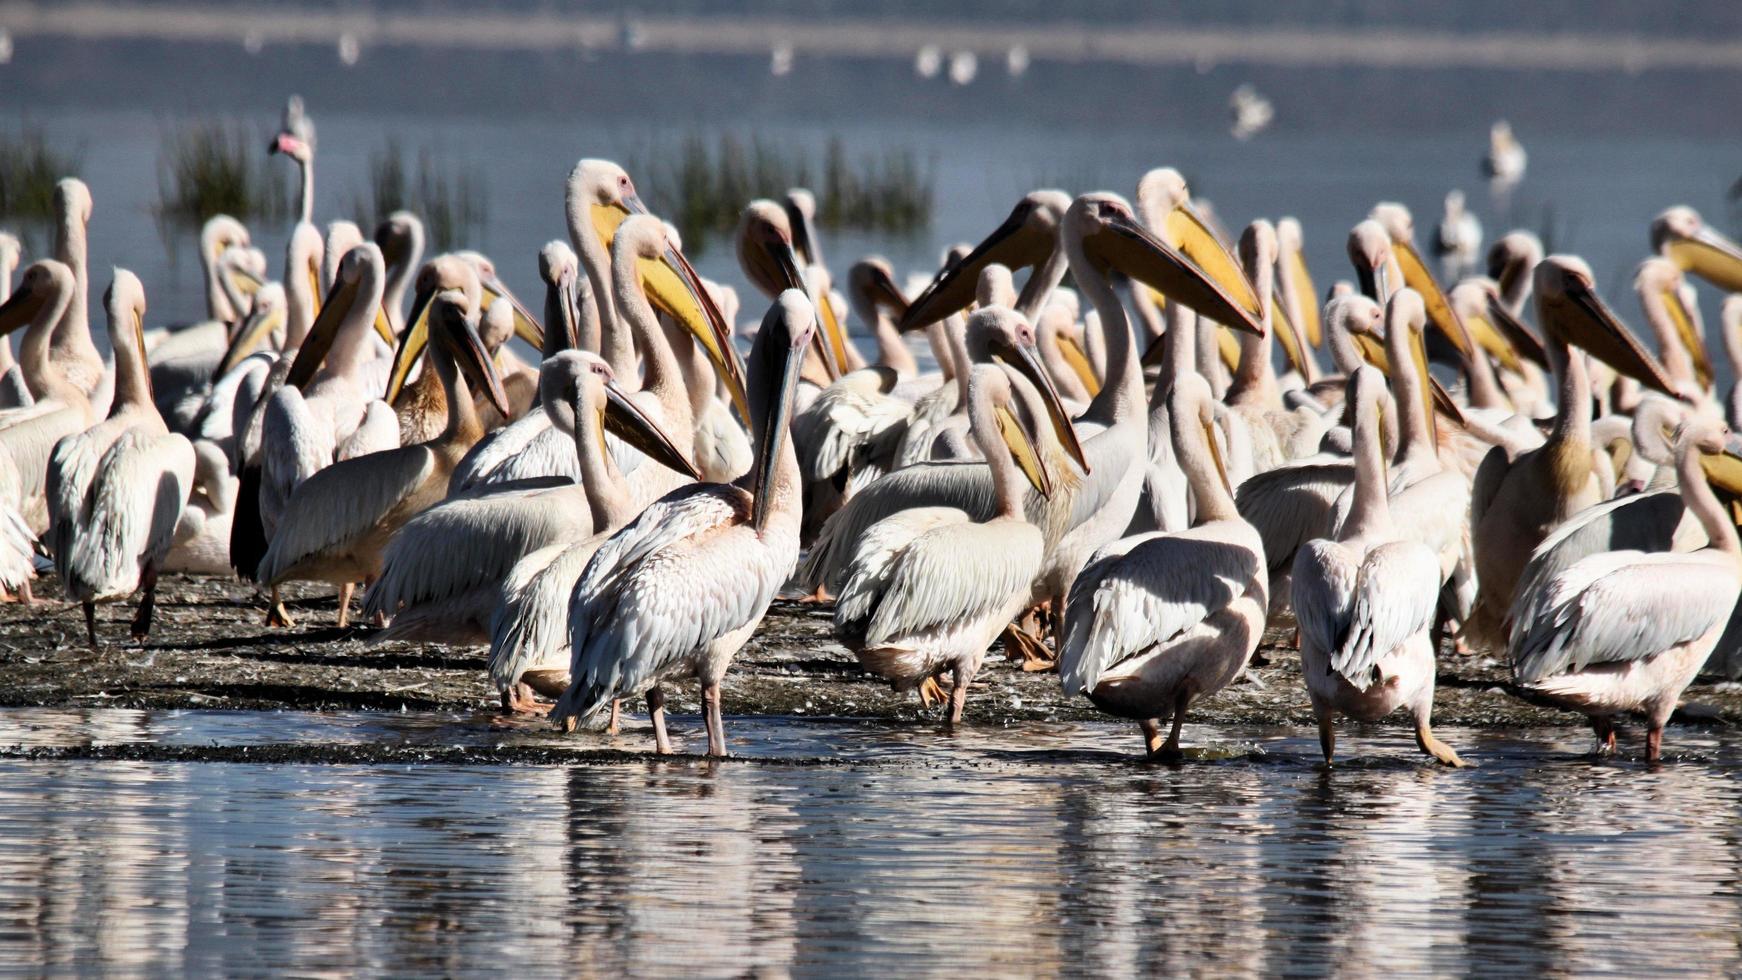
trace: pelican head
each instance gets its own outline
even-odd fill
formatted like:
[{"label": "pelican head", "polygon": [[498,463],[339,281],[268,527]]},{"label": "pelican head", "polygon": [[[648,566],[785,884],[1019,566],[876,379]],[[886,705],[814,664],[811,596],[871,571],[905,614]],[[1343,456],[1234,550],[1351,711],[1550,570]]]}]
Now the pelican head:
[{"label": "pelican head", "polygon": [[544,328],[497,277],[494,264],[480,253],[467,251],[439,255],[421,265],[413,284],[413,303],[408,324],[398,343],[384,399],[391,405],[397,400],[413,368],[426,349],[429,337],[428,322],[430,302],[438,292],[455,289],[466,295],[473,308],[486,310],[498,299],[506,300],[512,312],[513,333],[535,347],[542,349],[544,342]]},{"label": "pelican head", "polygon": [[1347,245],[1348,255],[1354,266],[1361,293],[1381,303],[1388,301],[1390,294],[1403,283],[1391,281],[1391,267],[1394,263],[1391,237],[1380,223],[1372,218],[1358,223],[1350,232]]},{"label": "pelican head", "polygon": [[815,222],[817,211],[816,199],[812,192],[804,188],[790,188],[785,195],[784,206],[793,235],[795,250],[806,266],[823,265],[818,238],[815,232]]},{"label": "pelican head", "polygon": [[893,270],[888,261],[880,256],[869,256],[852,265],[848,274],[848,293],[868,312],[877,308],[887,309],[899,320],[908,310],[909,302],[894,279]]},{"label": "pelican head", "polygon": [[1121,272],[1214,321],[1263,336],[1265,332],[1259,308],[1249,289],[1242,299],[1202,267],[1166,243],[1136,219],[1129,205],[1116,195],[1104,192],[1084,195],[1076,199],[1066,212],[1062,234],[1074,271],[1081,265],[1085,268],[1077,276],[1079,283],[1091,272],[1105,278],[1109,271]]},{"label": "pelican head", "polygon": [[572,227],[591,226],[601,242],[608,248],[623,220],[632,215],[648,213],[626,171],[616,163],[604,159],[587,158],[579,160],[569,173],[566,183],[565,201]]},{"label": "pelican head", "polygon": [[256,295],[251,309],[238,326],[229,346],[213,377],[223,377],[254,352],[260,349],[270,338],[282,333],[287,323],[287,295],[283,284],[272,282],[264,285]]},{"label": "pelican head", "polygon": [[[1338,371],[1350,375],[1361,363],[1365,345],[1358,338],[1379,336],[1384,313],[1383,308],[1370,297],[1352,292],[1333,296],[1325,306],[1324,317],[1333,339],[1332,355]],[[1343,344],[1344,337],[1352,343]]]},{"label": "pelican head", "polygon": [[1532,232],[1520,230],[1510,232],[1495,241],[1489,250],[1487,258],[1487,275],[1498,283],[1502,295],[1508,304],[1516,310],[1527,295],[1531,284],[1531,273],[1543,257],[1544,251],[1540,239]]},{"label": "pelican head", "polygon": [[341,324],[356,305],[360,295],[373,297],[373,328],[390,347],[395,340],[379,303],[385,276],[385,268],[380,249],[373,242],[362,242],[347,252],[339,262],[333,283],[321,306],[321,310],[299,350],[284,383],[302,388],[313,378],[335,341]]},{"label": "pelican head", "polygon": [[1038,350],[1034,328],[1019,313],[1009,307],[994,305],[980,308],[967,319],[966,336],[972,360],[978,362],[992,357],[1006,364],[1029,381],[1040,394],[1059,441],[1086,474],[1090,468],[1071,421],[1052,379],[1045,369]]},{"label": "pelican head", "polygon": [[143,359],[145,351],[143,322],[147,307],[143,285],[134,273],[124,268],[115,268],[111,282],[103,297],[113,343],[119,344],[124,340],[133,347],[136,354]]},{"label": "pelican head", "polygon": [[971,431],[986,459],[991,460],[996,452],[1006,452],[1034,489],[1044,497],[1051,497],[1052,482],[1038,451],[1037,427],[1016,396],[1010,376],[999,366],[987,364],[972,365],[968,379]]},{"label": "pelican head", "polygon": [[1682,424],[1675,437],[1678,454],[1697,453],[1701,467],[1709,484],[1733,497],[1742,494],[1742,443],[1722,420],[1708,415],[1692,412]]},{"label": "pelican head", "polygon": [[786,448],[796,392],[806,347],[813,342],[817,319],[812,303],[802,289],[787,289],[779,293],[762,322],[750,354],[748,367],[749,399],[756,446],[753,492],[752,526],[759,532],[766,528],[776,472]]},{"label": "pelican head", "polygon": [[76,280],[70,267],[54,259],[43,259],[31,264],[24,272],[15,291],[5,303],[0,305],[0,337],[5,336],[28,324],[39,321],[51,326],[59,321],[67,306],[76,287]]},{"label": "pelican head", "polygon": [[220,214],[211,217],[202,225],[200,236],[201,253],[205,261],[214,263],[231,247],[248,248],[251,244],[251,237],[246,227],[238,220],[228,215]]},{"label": "pelican head", "polygon": [[1380,202],[1374,206],[1369,215],[1369,219],[1378,223],[1393,242],[1413,243],[1414,237],[1413,216],[1407,207],[1398,202]]},{"label": "pelican head", "polygon": [[494,363],[478,332],[478,315],[470,297],[458,290],[446,290],[436,295],[430,306],[431,334],[433,339],[452,360],[460,375],[472,389],[484,393],[492,406],[506,418],[510,413],[507,396]]},{"label": "pelican head", "polygon": [[[768,296],[774,297],[786,289],[796,289],[811,294],[795,249],[791,223],[786,211],[773,201],[758,199],[751,202],[742,213],[735,236],[739,263],[747,278]],[[813,306],[813,313],[821,313],[821,329],[815,335],[819,356],[830,378],[838,378],[845,369],[845,338],[838,320],[825,297],[819,306]]]},{"label": "pelican head", "polygon": [[68,226],[76,225],[81,228],[88,224],[93,210],[93,199],[88,187],[83,181],[77,178],[69,177],[57,181],[53,195],[53,208],[64,229]]},{"label": "pelican head", "polygon": [[1533,277],[1538,309],[1538,319],[1547,333],[1562,344],[1577,346],[1616,370],[1660,392],[1677,398],[1678,393],[1661,366],[1639,343],[1597,294],[1592,273],[1587,263],[1575,256],[1551,255],[1538,264]]},{"label": "pelican head", "polygon": [[541,249],[539,259],[539,276],[546,285],[545,318],[547,330],[558,329],[562,349],[581,348],[577,285],[580,281],[578,257],[566,241],[552,240]]},{"label": "pelican head", "polygon": [[744,376],[724,318],[687,260],[671,243],[665,224],[651,215],[630,216],[620,227],[612,247],[612,276],[636,276],[648,301],[682,325],[702,348],[742,415],[748,416],[750,410],[745,394]]},{"label": "pelican head", "polygon": [[1524,358],[1543,367],[1548,366],[1547,355],[1540,340],[1531,329],[1515,316],[1504,300],[1500,286],[1494,280],[1484,277],[1471,277],[1458,283],[1448,295],[1449,303],[1459,319],[1473,335],[1480,331],[1486,331],[1502,337]]},{"label": "pelican head", "polygon": [[313,122],[306,116],[303,101],[299,95],[292,95],[287,100],[279,130],[268,147],[268,154],[285,154],[303,165],[311,160],[315,150],[315,136]]},{"label": "pelican head", "polygon": [[897,325],[904,331],[921,329],[967,307],[973,299],[983,270],[989,264],[998,263],[1012,270],[1041,265],[1051,257],[1058,246],[1058,230],[1071,199],[1064,192],[1055,190],[1035,190],[1020,199],[1002,224],[958,261],[947,263],[909,308]]},{"label": "pelican head", "polygon": [[1695,210],[1686,206],[1674,206],[1662,212],[1651,224],[1650,237],[1652,250],[1671,260],[1684,271],[1692,273],[1720,288],[1730,292],[1742,291],[1742,246],[1708,226]]},{"label": "pelican head", "polygon": [[601,421],[598,432],[608,431],[658,463],[693,479],[699,479],[699,473],[663,429],[641,409],[629,392],[617,381],[608,363],[591,351],[565,350],[546,359],[541,365],[539,387],[542,406],[556,428],[572,437],[578,432],[578,418],[591,417]]}]

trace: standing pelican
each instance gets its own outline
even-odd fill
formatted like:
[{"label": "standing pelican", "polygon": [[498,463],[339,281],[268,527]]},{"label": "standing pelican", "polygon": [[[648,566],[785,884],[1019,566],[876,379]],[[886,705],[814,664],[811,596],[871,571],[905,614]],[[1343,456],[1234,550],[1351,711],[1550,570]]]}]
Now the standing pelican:
[{"label": "standing pelican", "polygon": [[340,586],[339,627],[347,626],[351,596],[358,581],[372,582],[380,575],[382,555],[389,539],[408,519],[445,497],[449,477],[463,453],[484,434],[469,391],[472,385],[486,392],[499,411],[506,411],[506,397],[494,368],[477,335],[475,297],[448,290],[432,301],[433,365],[447,390],[448,427],[432,441],[345,459],[313,474],[294,488],[257,573],[257,581],[271,588],[291,580],[321,580]]},{"label": "standing pelican", "polygon": [[[1046,544],[1041,530],[1028,521],[1023,507],[1022,477],[1043,497],[1052,489],[1031,434],[1036,420],[1026,419],[1003,366],[979,363],[970,369],[971,432],[990,468],[995,500],[993,517],[978,523],[959,509],[937,507],[903,510],[873,525],[859,543],[834,612],[834,634],[866,668],[904,691],[948,670],[954,676],[947,721],[960,723],[967,690],[990,643],[1028,602],[1031,583],[1040,572]],[[973,314],[974,319],[1018,315],[1006,308],[988,306]]]},{"label": "standing pelican", "polygon": [[116,368],[114,398],[108,418],[85,432],[64,438],[55,446],[47,476],[51,543],[57,569],[69,597],[82,604],[90,646],[96,648],[95,603],[122,599],[143,588],[143,596],[131,628],[133,639],[144,639],[152,623],[157,577],[171,546],[193,479],[196,459],[187,438],[169,431],[153,402],[144,344],[145,294],[136,276],[119,268],[105,297]]},{"label": "standing pelican", "polygon": [[78,286],[70,267],[56,260],[40,260],[27,268],[16,291],[0,309],[0,338],[28,324],[19,349],[19,361],[34,397],[32,405],[0,412],[0,455],[7,457],[18,477],[17,499],[11,501],[32,531],[40,534],[48,525],[45,480],[50,453],[61,438],[84,431],[93,422],[94,410],[88,393],[68,378],[63,370],[66,360],[55,356],[58,340],[55,327],[67,316]]},{"label": "standing pelican", "polygon": [[515,565],[501,586],[501,599],[490,619],[490,670],[508,710],[537,710],[533,694],[558,697],[569,685],[568,608],[576,584],[591,557],[606,540],[636,514],[637,503],[605,446],[605,432],[611,431],[646,453],[653,461],[696,479],[697,473],[672,440],[615,379],[608,365],[591,352],[563,351],[546,360],[541,377],[541,401],[555,428],[571,437],[591,513],[593,534],[578,541],[561,540],[530,554]]},{"label": "standing pelican", "polygon": [[1430,638],[1441,580],[1439,556],[1394,524],[1388,504],[1388,478],[1381,445],[1380,412],[1388,396],[1378,371],[1363,366],[1350,378],[1347,402],[1354,412],[1355,481],[1353,510],[1334,539],[1315,539],[1300,550],[1293,565],[1292,592],[1300,634],[1301,667],[1318,725],[1321,747],[1327,765],[1333,760],[1335,741],[1334,718],[1341,712],[1364,722],[1375,722],[1405,705],[1413,715],[1418,748],[1439,762],[1456,767],[1464,764],[1454,751],[1435,737],[1430,728],[1435,676],[1434,646]]},{"label": "standing pelican", "polygon": [[1614,715],[1627,713],[1643,714],[1648,724],[1646,758],[1652,764],[1660,760],[1662,731],[1680,698],[1723,634],[1742,589],[1742,553],[1735,526],[1707,482],[1719,484],[1729,493],[1742,492],[1742,449],[1724,424],[1697,416],[1684,424],[1677,440],[1677,471],[1685,507],[1698,519],[1711,544],[1693,553],[1605,552],[1580,561],[1521,596],[1509,643],[1514,673],[1523,689],[1589,715],[1601,753],[1614,751]]},{"label": "standing pelican", "polygon": [[791,573],[799,552],[800,478],[788,431],[799,374],[815,328],[815,313],[802,290],[781,292],[759,330],[747,364],[757,461],[741,485],[695,484],[666,495],[600,547],[575,587],[571,611],[571,684],[552,713],[568,729],[598,713],[615,699],[646,693],[659,753],[672,751],[664,726],[662,681],[689,674],[701,681],[710,756],[727,755],[719,686],[731,659],[757,628],[779,587]]},{"label": "standing pelican", "polygon": [[1449,283],[1459,281],[1475,264],[1480,250],[1483,231],[1479,219],[1466,209],[1464,193],[1454,188],[1445,196],[1443,216],[1436,230],[1432,251],[1440,261],[1442,281]]},{"label": "standing pelican", "polygon": [[[1262,638],[1268,602],[1264,555],[1258,532],[1238,515],[1216,439],[1212,392],[1200,375],[1186,375],[1176,380],[1168,406],[1176,457],[1190,481],[1198,523],[1186,531],[1138,535],[1116,541],[1095,553],[1077,576],[1066,611],[1058,669],[1067,695],[1085,695],[1101,710],[1140,722],[1151,758],[1178,758],[1181,727],[1191,700],[1220,691],[1236,678]],[[1163,742],[1162,719],[1171,717],[1172,729]]]},{"label": "standing pelican", "polygon": [[1551,530],[1576,512],[1598,501],[1591,449],[1591,392],[1584,359],[1569,346],[1576,345],[1618,370],[1663,393],[1670,394],[1674,387],[1655,360],[1645,352],[1598,297],[1588,265],[1573,256],[1550,256],[1534,272],[1537,307],[1558,389],[1558,412],[1553,430],[1544,446],[1509,459],[1502,447],[1489,451],[1472,483],[1470,517],[1478,590],[1466,632],[1475,643],[1496,646],[1504,642],[1503,623],[1521,573],[1532,552]]}]

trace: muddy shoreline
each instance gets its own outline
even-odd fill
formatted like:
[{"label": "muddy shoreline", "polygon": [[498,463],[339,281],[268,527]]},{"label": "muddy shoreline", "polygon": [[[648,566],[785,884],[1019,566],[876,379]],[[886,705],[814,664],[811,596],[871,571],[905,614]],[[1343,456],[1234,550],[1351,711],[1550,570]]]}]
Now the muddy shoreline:
[{"label": "muddy shoreline", "polygon": [[[0,706],[252,710],[492,711],[497,701],[485,671],[484,649],[372,641],[372,627],[336,630],[332,592],[316,587],[291,589],[289,604],[299,626],[281,631],[263,625],[263,605],[246,584],[229,580],[175,576],[162,583],[154,635],[143,645],[126,639],[131,605],[102,606],[97,617],[102,649],[87,649],[80,610],[60,600],[53,582],[41,579],[35,606],[0,605]],[[724,686],[725,714],[934,720],[939,708],[925,709],[912,695],[898,695],[860,670],[851,655],[829,638],[829,608],[781,600],[737,660]],[[1526,703],[1506,692],[1507,672],[1491,657],[1442,655],[1434,719],[1441,726],[1517,729],[1578,726],[1582,720],[1568,713]],[[1294,655],[1278,633],[1267,638],[1261,665],[1228,690],[1194,704],[1190,720],[1198,724],[1311,725],[1311,714]],[[970,723],[996,724],[1104,718],[1083,700],[1066,698],[1052,673],[1026,673],[994,652],[970,693],[966,713]],[[1742,685],[1705,677],[1689,689],[1679,724],[1742,725]],[[683,684],[667,692],[672,711],[694,714],[700,701],[693,684]],[[1386,724],[1405,725],[1401,713]]]}]

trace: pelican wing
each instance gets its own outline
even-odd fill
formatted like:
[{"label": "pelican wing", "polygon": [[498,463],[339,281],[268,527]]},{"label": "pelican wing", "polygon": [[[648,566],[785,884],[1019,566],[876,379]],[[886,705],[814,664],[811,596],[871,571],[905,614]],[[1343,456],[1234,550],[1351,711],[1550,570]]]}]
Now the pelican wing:
[{"label": "pelican wing", "polygon": [[996,499],[989,468],[983,463],[961,461],[917,464],[897,470],[867,486],[827,519],[800,570],[799,581],[807,591],[822,586],[839,595],[847,570],[867,529],[883,519],[907,509],[922,507],[946,507],[961,510],[973,521],[987,521],[996,509]]},{"label": "pelican wing", "polygon": [[297,563],[355,540],[379,526],[436,472],[436,455],[421,445],[386,451],[335,463],[307,478],[293,491],[259,568],[257,581],[276,585]]},{"label": "pelican wing", "polygon": [[267,534],[272,535],[297,486],[313,474],[332,465],[334,448],[331,427],[320,425],[309,403],[294,386],[285,386],[276,391],[267,404],[262,421],[261,448],[261,520]]},{"label": "pelican wing", "polygon": [[1691,554],[1623,551],[1595,555],[1574,564],[1523,599],[1510,634],[1515,676],[1525,684],[1568,671],[1598,665],[1642,660],[1702,636],[1727,622],[1737,602],[1739,587],[1733,558],[1705,549]]},{"label": "pelican wing", "polygon": [[358,427],[336,447],[334,454],[336,460],[351,459],[400,447],[400,432],[398,419],[392,408],[383,401],[377,399],[368,402]]},{"label": "pelican wing", "polygon": [[1354,465],[1346,462],[1318,462],[1286,465],[1254,475],[1241,484],[1236,491],[1236,504],[1241,516],[1257,530],[1271,571],[1278,572],[1290,568],[1297,552],[1309,541],[1329,535],[1338,496],[1354,484]]},{"label": "pelican wing", "polygon": [[115,439],[99,458],[80,517],[69,530],[69,553],[56,559],[70,594],[86,601],[128,594],[137,586],[142,564],[149,562],[161,565],[170,548],[193,482],[196,458],[191,443],[179,434],[152,434],[132,428]]},{"label": "pelican wing", "polygon": [[1482,459],[1472,480],[1470,498],[1470,526],[1474,528],[1480,525],[1483,517],[1498,494],[1513,465],[1513,460],[1502,446],[1494,446]]},{"label": "pelican wing", "polygon": [[900,555],[920,537],[935,529],[952,524],[969,522],[969,516],[955,507],[918,507],[898,512],[872,525],[860,539],[844,576],[844,585],[835,605],[834,632],[843,642],[858,645],[864,643],[867,630],[883,596],[892,583]]},{"label": "pelican wing", "polygon": [[[911,404],[889,396],[856,373],[839,380],[823,391],[813,403],[792,420],[792,433],[806,481],[829,480],[845,470],[868,445],[904,428],[913,411]],[[878,376],[874,369],[866,369],[874,381]]]},{"label": "pelican wing", "polygon": [[1647,492],[1600,502],[1576,514],[1554,530],[1537,546],[1519,579],[1512,616],[1520,615],[1538,590],[1561,573],[1586,558],[1613,551],[1661,552],[1694,550],[1706,545],[1706,536],[1696,521],[1688,517],[1679,490]]},{"label": "pelican wing", "polygon": [[502,587],[502,599],[490,621],[491,647],[488,661],[492,678],[499,690],[508,690],[527,670],[560,660],[563,667],[568,663],[570,601],[579,578],[605,538],[596,536],[574,543],[562,542],[532,552],[515,564]]},{"label": "pelican wing", "polygon": [[782,549],[765,547],[749,524],[753,498],[740,488],[716,484],[693,484],[667,494],[602,545],[577,582],[571,606],[571,685],[552,715],[587,719],[615,698],[645,691],[664,671],[722,637],[756,623],[793,567]]},{"label": "pelican wing", "polygon": [[1177,534],[1157,533],[1125,539],[1093,556],[1072,585],[1067,604],[1064,645],[1059,658],[1060,678],[1068,694],[1092,690],[1107,669],[1176,638],[1248,594],[1265,595],[1266,584],[1264,557],[1258,533],[1241,521],[1212,522]]},{"label": "pelican wing", "polygon": [[1331,668],[1363,691],[1375,681],[1377,663],[1416,635],[1430,628],[1437,607],[1440,581],[1439,557],[1426,547],[1412,540],[1383,543],[1368,552],[1361,564],[1353,594],[1347,635],[1331,656]]},{"label": "pelican wing", "polygon": [[21,502],[27,502],[44,494],[48,464],[55,446],[64,437],[84,431],[84,416],[74,407],[57,401],[44,401],[29,409],[15,410],[31,414],[0,432],[0,449],[11,456],[21,478]]},{"label": "pelican wing", "polygon": [[1320,538],[1309,542],[1299,549],[1292,565],[1291,598],[1303,647],[1330,655],[1341,649],[1349,633],[1351,613],[1361,572],[1360,557],[1348,547],[1332,539]]}]

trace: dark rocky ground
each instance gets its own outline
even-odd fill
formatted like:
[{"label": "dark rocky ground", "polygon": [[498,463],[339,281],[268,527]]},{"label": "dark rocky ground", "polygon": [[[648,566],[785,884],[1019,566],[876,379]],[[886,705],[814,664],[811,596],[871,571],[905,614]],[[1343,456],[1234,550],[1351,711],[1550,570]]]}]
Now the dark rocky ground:
[{"label": "dark rocky ground", "polygon": [[[242,582],[174,576],[161,585],[156,629],[144,645],[127,640],[131,605],[99,609],[100,651],[87,649],[80,610],[57,599],[52,581],[41,580],[35,606],[0,605],[0,706],[341,710],[473,711],[494,705],[483,649],[369,642],[372,628],[335,629],[335,600],[325,588],[294,589],[288,596],[299,627],[282,631],[263,626],[263,605]],[[850,654],[830,640],[827,608],[782,600],[772,609],[755,639],[741,652],[725,685],[727,715],[847,716],[916,719],[937,715],[862,673]],[[1436,725],[1506,729],[1579,724],[1570,714],[1528,704],[1507,693],[1505,668],[1487,657],[1443,655],[1435,711]],[[1193,705],[1194,722],[1257,725],[1311,725],[1312,719],[1296,659],[1279,634],[1263,648],[1267,662],[1227,690]],[[1098,717],[1087,702],[1065,698],[1054,673],[1028,673],[994,653],[976,682],[966,705],[970,723]],[[1689,690],[1681,721],[1702,724],[1742,724],[1742,686],[1704,677]],[[673,710],[683,714],[699,709],[695,686],[684,684],[669,692]]]}]

